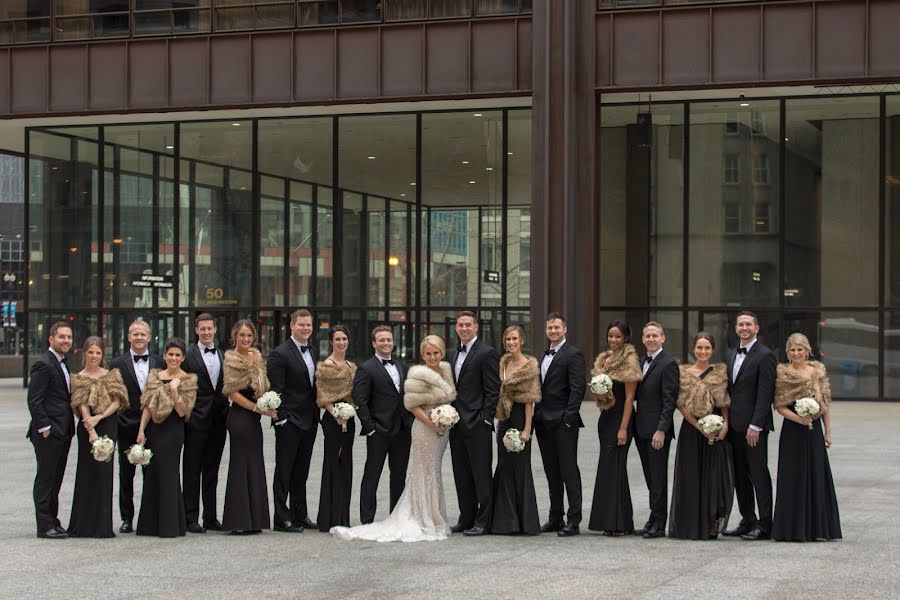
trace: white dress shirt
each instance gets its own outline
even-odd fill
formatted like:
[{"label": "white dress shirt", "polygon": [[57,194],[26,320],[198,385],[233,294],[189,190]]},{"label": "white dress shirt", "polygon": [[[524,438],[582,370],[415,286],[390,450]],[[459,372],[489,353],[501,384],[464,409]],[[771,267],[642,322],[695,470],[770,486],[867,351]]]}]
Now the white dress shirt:
[{"label": "white dress shirt", "polygon": [[458,352],[457,355],[454,367],[455,378],[458,380],[461,369],[464,362],[469,353],[472,349],[472,347],[477,339],[476,335],[469,343],[465,344],[466,352]]},{"label": "white dress shirt", "polygon": [[[397,391],[400,392],[400,378],[399,371],[396,364],[386,364],[382,363],[385,369],[388,373],[392,380]],[[393,360],[390,356],[386,358],[376,354],[375,356],[377,360],[382,361],[389,360]]]},{"label": "white dress shirt", "polygon": [[[149,374],[150,367],[149,350],[142,355],[137,355],[133,350],[129,349],[132,360],[132,364],[141,392],[143,392],[145,388]],[[137,361],[133,360],[135,356],[148,356],[148,359]]]},{"label": "white dress shirt", "polygon": [[541,364],[541,382],[545,379],[550,366],[555,356],[559,351],[562,346],[567,342],[565,338],[553,347],[552,345],[549,349],[554,351],[554,354],[546,354],[542,357]]},{"label": "white dress shirt", "polygon": [[[300,342],[292,336],[291,338],[301,355],[301,358],[306,365],[311,387],[315,385],[314,379],[315,377],[315,366],[308,343],[304,344]],[[303,347],[307,348],[305,352],[301,349]]]},{"label": "white dress shirt", "polygon": [[215,345],[206,346],[198,344],[205,366],[213,388],[216,387],[221,368],[219,358],[217,352],[206,352],[205,350],[208,348],[215,350]]}]

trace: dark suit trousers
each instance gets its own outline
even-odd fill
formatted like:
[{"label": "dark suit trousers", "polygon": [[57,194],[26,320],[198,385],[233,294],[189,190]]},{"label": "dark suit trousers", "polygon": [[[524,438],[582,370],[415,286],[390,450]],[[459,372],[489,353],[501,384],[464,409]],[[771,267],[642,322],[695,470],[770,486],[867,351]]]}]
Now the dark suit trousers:
[{"label": "dark suit trousers", "polygon": [[[768,431],[761,431],[756,447],[750,448],[746,441],[746,433],[729,429],[728,438],[733,450],[735,489],[741,516],[741,524],[751,527],[758,525],[764,532],[771,532],[773,510],[771,478],[767,463],[768,457],[767,447]],[[759,518],[757,519],[755,508],[758,504]]]},{"label": "dark suit trousers", "polygon": [[479,421],[471,430],[461,423],[450,429],[450,441],[452,464],[460,511],[458,524],[469,527],[475,526],[487,529],[489,527],[492,507],[492,465],[493,433],[491,427]]},{"label": "dark suit trousers", "polygon": [[366,438],[367,448],[367,454],[361,486],[360,499],[360,521],[364,524],[373,522],[376,514],[377,506],[377,490],[386,457],[389,461],[390,479],[390,511],[394,509],[404,489],[410,450],[411,440],[410,430],[402,429],[392,436],[383,433],[377,430]]},{"label": "dark suit trousers", "polygon": [[63,481],[71,440],[63,440],[51,434],[45,439],[42,434],[32,431],[30,439],[34,447],[37,465],[37,469],[33,489],[33,495],[35,507],[37,531],[44,532],[62,525],[58,519],[58,496]]},{"label": "dark suit trousers", "polygon": [[273,483],[273,490],[275,514],[275,524],[281,524],[287,521],[300,522],[309,517],[306,498],[306,487],[315,439],[318,429],[317,425],[308,432],[289,422],[281,426],[275,426],[275,454],[276,462]]},{"label": "dark suit trousers", "polygon": [[564,512],[563,494],[564,490],[569,502],[567,521],[572,524],[579,525],[582,518],[582,489],[580,472],[577,462],[578,427],[561,425],[551,428],[542,427],[536,428],[536,434],[541,454],[542,461],[547,478],[550,500],[549,520],[554,523],[562,523]]},{"label": "dark suit trousers", "polygon": [[190,524],[199,522],[201,493],[202,489],[203,515],[203,522],[210,522],[217,519],[216,496],[219,470],[226,439],[225,419],[216,419],[208,430],[195,430],[188,424],[186,425],[183,461],[183,493],[186,516],[186,522]]},{"label": "dark suit trousers", "polygon": [[119,502],[120,514],[123,522],[132,522],[134,518],[133,482],[135,477],[136,467],[127,460],[126,451],[136,443],[139,425],[127,427],[119,423],[117,449],[118,447],[119,477]]},{"label": "dark suit trousers", "polygon": [[658,528],[665,529],[667,520],[668,480],[668,462],[671,439],[667,434],[662,448],[658,450],[652,448],[651,439],[635,438],[636,446],[638,450],[647,487],[649,492],[650,519]]}]

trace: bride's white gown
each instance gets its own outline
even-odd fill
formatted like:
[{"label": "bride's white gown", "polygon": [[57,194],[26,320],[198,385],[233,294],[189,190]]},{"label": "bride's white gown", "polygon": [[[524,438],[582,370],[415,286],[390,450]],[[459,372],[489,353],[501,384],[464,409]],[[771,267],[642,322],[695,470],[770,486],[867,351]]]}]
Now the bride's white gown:
[{"label": "bride's white gown", "polygon": [[[404,491],[393,511],[385,520],[355,527],[334,527],[329,531],[337,538],[347,540],[364,540],[382,542],[402,541],[409,542],[444,540],[451,531],[447,521],[441,470],[443,455],[448,443],[449,432],[440,436],[415,419],[411,431],[411,444],[410,457]],[[427,415],[434,406],[423,406]]]}]

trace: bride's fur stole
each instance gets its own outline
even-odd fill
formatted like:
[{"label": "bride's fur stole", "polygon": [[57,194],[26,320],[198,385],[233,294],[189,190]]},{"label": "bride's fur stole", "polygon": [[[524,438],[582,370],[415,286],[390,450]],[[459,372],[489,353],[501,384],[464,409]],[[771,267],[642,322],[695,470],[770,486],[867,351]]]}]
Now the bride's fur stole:
[{"label": "bride's fur stole", "polygon": [[[170,384],[160,378],[161,369],[152,369],[149,374],[145,389],[141,397],[141,407],[149,409],[153,421],[158,424],[166,420],[174,409],[174,402],[171,395]],[[188,374],[180,378],[178,388],[178,395],[184,406],[186,411],[184,419],[188,420],[195,404],[197,388],[197,374]]]},{"label": "bride's fur stole", "polygon": [[349,362],[349,368],[327,360],[318,362],[316,370],[317,405],[322,409],[328,404],[343,401],[355,406],[352,396],[353,382],[357,367],[354,363]]},{"label": "bride's fur stole", "polygon": [[820,406],[820,410],[823,414],[829,407],[831,399],[830,385],[826,370],[823,364],[817,361],[809,361],[808,364],[814,368],[815,373],[811,379],[804,379],[787,364],[779,364],[777,368],[775,395],[775,408],[793,405],[795,401],[801,398],[814,398]]},{"label": "bride's fur stole", "polygon": [[246,399],[253,402],[270,389],[265,364],[259,351],[251,348],[251,353],[254,359],[252,362],[245,360],[234,350],[226,351],[224,359],[224,379],[222,392],[226,397],[232,393],[248,388],[252,389],[255,397]]},{"label": "bride's fur stole", "polygon": [[421,365],[412,366],[407,374],[404,384],[404,405],[406,409],[411,411],[415,406],[433,406],[451,403],[457,397],[453,382],[451,367],[448,362],[441,362],[440,367],[442,372],[440,376],[428,367]]},{"label": "bride's fur stole", "polygon": [[[622,348],[616,351],[606,350],[597,356],[591,374],[595,376],[605,374],[615,381],[626,383],[636,383],[642,380],[642,371],[635,348],[632,344],[624,344]],[[608,410],[615,405],[615,398],[611,389],[607,394],[602,396],[596,395],[597,406],[602,410]]]},{"label": "bride's fur stole", "polygon": [[730,405],[730,398],[727,391],[727,366],[723,363],[711,365],[712,371],[701,379],[687,372],[692,365],[680,365],[680,388],[677,403],[677,408],[685,410],[697,419],[704,417],[712,413],[714,407],[723,408]]},{"label": "bride's fur stole", "polygon": [[534,357],[528,356],[525,364],[510,374],[506,370],[512,356],[506,353],[500,360],[500,372],[506,374],[506,378],[501,381],[499,395],[499,399],[496,411],[496,418],[501,421],[509,418],[513,403],[527,404],[540,402],[541,396],[541,390],[539,380],[539,367],[537,361]]}]

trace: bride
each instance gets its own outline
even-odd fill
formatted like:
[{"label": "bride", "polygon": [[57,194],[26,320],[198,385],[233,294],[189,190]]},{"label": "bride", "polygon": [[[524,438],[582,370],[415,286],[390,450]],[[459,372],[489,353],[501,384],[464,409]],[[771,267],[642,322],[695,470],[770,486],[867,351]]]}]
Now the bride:
[{"label": "bride", "polygon": [[433,424],[429,415],[434,406],[451,403],[456,397],[450,365],[442,361],[445,354],[445,343],[438,335],[428,335],[423,340],[419,349],[426,364],[414,366],[408,372],[404,386],[404,405],[416,418],[412,426],[410,459],[404,491],[393,511],[384,521],[353,527],[334,527],[329,531],[337,538],[348,540],[363,540],[383,542],[397,541],[408,542],[442,540],[448,536],[450,529],[447,521],[441,471],[442,459],[448,440],[445,430]]}]

